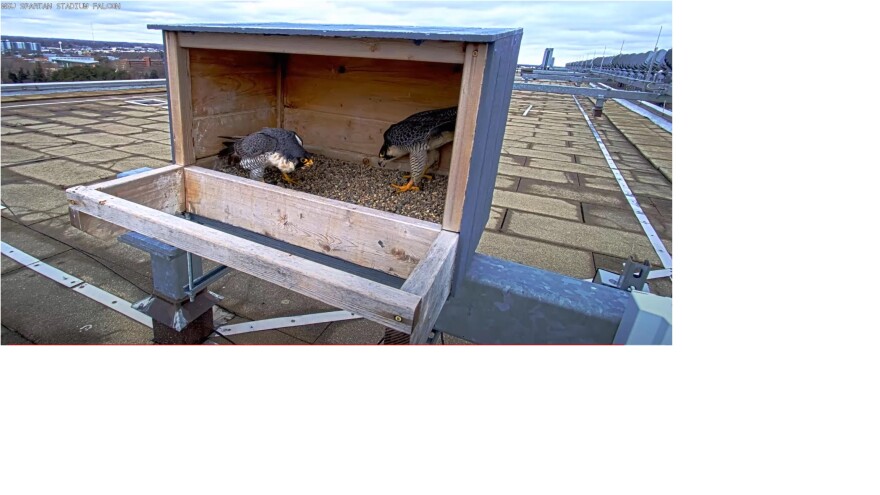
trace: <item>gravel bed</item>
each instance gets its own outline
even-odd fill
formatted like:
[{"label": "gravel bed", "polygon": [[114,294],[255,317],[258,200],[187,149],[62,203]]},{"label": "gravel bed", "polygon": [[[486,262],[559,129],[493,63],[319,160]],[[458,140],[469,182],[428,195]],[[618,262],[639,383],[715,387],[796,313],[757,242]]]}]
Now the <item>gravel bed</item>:
[{"label": "gravel bed", "polygon": [[[423,178],[419,186],[421,190],[398,193],[390,186],[391,182],[402,185],[406,182],[403,178],[404,172],[351,163],[319,155],[313,155],[314,165],[308,169],[300,169],[289,175],[298,182],[294,186],[284,181],[279,170],[273,167],[266,170],[264,178],[266,183],[297,190],[320,196],[441,224],[448,182],[448,177],[436,174],[433,180]],[[248,177],[248,173],[240,167],[218,162],[214,170],[242,177]]]}]

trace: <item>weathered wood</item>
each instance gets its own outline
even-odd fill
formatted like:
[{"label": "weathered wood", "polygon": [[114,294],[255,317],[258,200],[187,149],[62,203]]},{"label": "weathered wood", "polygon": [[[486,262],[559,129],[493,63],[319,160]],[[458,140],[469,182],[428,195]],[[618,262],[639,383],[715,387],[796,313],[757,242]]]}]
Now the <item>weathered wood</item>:
[{"label": "weathered wood", "polygon": [[189,51],[179,45],[179,33],[173,32],[164,32],[167,63],[167,75],[169,91],[169,106],[171,122],[172,140],[172,151],[174,163],[182,165],[192,164],[195,160],[192,130],[192,103],[191,80],[189,69]]},{"label": "weathered wood", "polygon": [[288,64],[287,73],[288,90],[285,99],[285,106],[295,108],[391,122],[397,122],[417,112],[457,105],[462,74],[462,65],[411,61],[304,55],[298,55]]},{"label": "weathered wood", "polygon": [[440,226],[436,224],[274,186],[210,170],[194,167],[185,173],[186,208],[189,212],[319,252],[403,278],[407,277],[425,256],[440,231]]},{"label": "weathered wood", "polygon": [[223,147],[223,140],[220,136],[244,136],[260,130],[265,127],[273,127],[277,124],[276,115],[276,107],[273,106],[255,110],[194,118],[192,133],[195,139],[194,156],[198,159],[217,154]]},{"label": "weathered wood", "polygon": [[428,253],[425,260],[414,270],[400,289],[421,297],[421,302],[415,316],[412,333],[410,339],[410,344],[421,344],[426,342],[450,292],[456,250],[460,235],[443,230],[437,238]]},{"label": "weathered wood", "polygon": [[276,110],[276,127],[283,128],[284,112],[284,106],[287,90],[285,86],[286,80],[287,60],[290,55],[283,55],[279,54],[275,56],[276,64],[276,84],[275,88],[276,92],[275,98]]},{"label": "weathered wood", "polygon": [[95,190],[82,186],[77,186],[66,191],[72,208],[228,266],[307,296],[355,313],[378,323],[407,333],[411,332],[416,310],[421,300],[419,296],[383,285],[246,240]]},{"label": "weathered wood", "polygon": [[363,157],[377,157],[380,149],[384,141],[383,134],[393,122],[385,120],[378,120],[310,110],[285,108],[284,128],[295,130],[302,137],[306,150],[316,146],[322,148],[348,151],[358,153]]},{"label": "weathered wood", "polygon": [[271,54],[221,50],[190,49],[189,54],[189,68],[192,81],[192,114],[194,118],[210,115],[217,115],[272,107],[276,105],[276,60]]},{"label": "weathered wood", "polygon": [[471,157],[477,125],[477,117],[488,50],[488,46],[483,44],[468,44],[467,49],[468,56],[464,66],[456,124],[455,140],[453,144],[450,173],[442,226],[444,230],[459,232],[461,227],[462,211],[471,163]]},{"label": "weathered wood", "polygon": [[424,41],[417,45],[410,40],[363,38],[337,38],[314,36],[298,36],[294,38],[282,35],[259,35],[247,34],[178,32],[181,47],[192,48],[219,49],[282,53],[390,59],[428,61],[448,63],[462,63],[464,56],[464,44],[460,42],[440,41]]},{"label": "weathered wood", "polygon": [[[286,108],[283,128],[295,130],[302,138],[306,149],[311,152],[357,164],[378,166],[379,158],[378,154],[384,142],[384,132],[396,122],[353,117],[338,114],[307,110]],[[450,171],[453,144],[447,144],[441,148],[440,163],[440,173],[446,175]],[[410,169],[408,156],[397,160],[385,162],[382,168],[406,171]]]},{"label": "weathered wood", "polygon": [[[183,211],[184,204],[183,177],[182,167],[178,165],[170,165],[155,170],[108,181],[92,186],[91,189],[99,190],[160,211],[171,214]],[[69,213],[71,224],[75,227],[96,237],[104,239],[110,239],[126,232],[124,228],[98,219],[70,208]]]}]

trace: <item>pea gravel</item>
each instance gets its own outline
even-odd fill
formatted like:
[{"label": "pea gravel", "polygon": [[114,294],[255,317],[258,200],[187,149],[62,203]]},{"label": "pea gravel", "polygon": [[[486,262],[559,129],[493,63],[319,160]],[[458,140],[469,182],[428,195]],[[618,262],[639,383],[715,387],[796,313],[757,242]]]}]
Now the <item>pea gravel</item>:
[{"label": "pea gravel", "polygon": [[[319,155],[313,155],[314,165],[307,169],[300,169],[289,175],[298,182],[292,186],[284,181],[279,170],[272,168],[267,169],[264,178],[266,183],[293,189],[320,196],[441,224],[448,182],[448,176],[435,175],[433,181],[423,178],[420,185],[421,190],[397,193],[389,184],[403,184],[407,181],[402,178],[405,172],[352,163]],[[214,170],[242,177],[248,177],[247,171],[237,166],[224,163],[219,161]]]}]

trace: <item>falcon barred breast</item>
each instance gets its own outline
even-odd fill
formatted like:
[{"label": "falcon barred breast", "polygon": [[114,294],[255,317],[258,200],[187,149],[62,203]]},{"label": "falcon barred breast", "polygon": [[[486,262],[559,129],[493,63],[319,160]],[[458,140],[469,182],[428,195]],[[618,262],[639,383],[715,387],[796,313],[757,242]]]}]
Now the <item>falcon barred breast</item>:
[{"label": "falcon barred breast", "polygon": [[234,137],[220,136],[225,139],[233,139],[223,143],[225,147],[218,155],[219,159],[224,159],[230,164],[240,166],[249,172],[249,177],[254,180],[262,180],[267,167],[274,167],[280,170],[285,181],[289,183],[295,182],[288,174],[299,168],[307,168],[314,164],[310,154],[304,149],[302,140],[295,132],[280,128],[265,128],[259,131],[243,137]]},{"label": "falcon barred breast", "polygon": [[410,180],[404,185],[390,184],[399,192],[419,189],[418,185],[426,170],[432,166],[439,165],[439,148],[453,140],[457,113],[457,106],[443,109],[431,110],[417,113],[389,127],[384,134],[384,143],[379,153],[380,158],[389,161],[399,158],[408,154],[410,158],[410,167],[411,171]]}]

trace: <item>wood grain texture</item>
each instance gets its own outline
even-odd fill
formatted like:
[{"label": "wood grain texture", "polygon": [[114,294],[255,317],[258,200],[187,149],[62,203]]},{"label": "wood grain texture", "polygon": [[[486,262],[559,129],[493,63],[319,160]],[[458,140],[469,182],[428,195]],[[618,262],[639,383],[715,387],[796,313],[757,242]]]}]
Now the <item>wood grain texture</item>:
[{"label": "wood grain texture", "polygon": [[189,65],[192,82],[192,114],[194,118],[266,108],[276,106],[276,60],[271,54],[224,50],[190,49],[189,54]]},{"label": "wood grain texture", "polygon": [[178,32],[181,45],[186,48],[198,48],[315,55],[340,56],[441,62],[446,63],[462,63],[464,43],[449,41],[424,41],[417,45],[410,40],[355,38],[337,38],[314,36],[297,36],[212,33],[200,33]]},{"label": "wood grain texture", "polygon": [[312,147],[340,150],[352,152],[361,157],[377,157],[380,149],[384,141],[383,134],[392,123],[387,121],[356,117],[310,110],[285,108],[284,128],[295,130],[302,137],[305,149],[312,151]]},{"label": "wood grain texture", "polygon": [[228,234],[83,186],[68,189],[67,195],[72,208],[225,265],[302,294],[355,313],[378,323],[407,333],[411,332],[415,312],[421,297],[383,285]]},{"label": "wood grain texture", "polygon": [[411,61],[368,59],[363,58],[298,55],[292,56],[287,66],[287,89],[284,106],[384,121],[395,123],[417,112],[457,105],[462,75],[462,65]]},{"label": "wood grain texture", "polygon": [[276,83],[275,106],[276,104],[276,127],[283,128],[284,110],[284,102],[286,97],[287,89],[285,88],[287,67],[287,61],[290,55],[276,54],[274,57],[275,61]]},{"label": "wood grain texture", "polygon": [[[288,59],[285,83],[285,127],[295,130],[303,136],[307,150],[318,149],[318,153],[356,163],[364,163],[365,159],[375,166],[378,161],[378,152],[383,143],[383,133],[392,125],[417,112],[457,105],[462,74],[461,64],[449,64],[391,60],[380,60],[346,57],[323,57],[307,55],[295,55]],[[441,151],[441,171],[448,172],[452,146],[447,144]],[[406,159],[389,163],[389,168],[404,170],[409,168]]]},{"label": "wood grain texture", "polygon": [[186,210],[193,213],[363,266],[403,278],[407,277],[424,258],[440,231],[440,225],[274,186],[210,170],[193,167],[185,173]]},{"label": "wood grain texture", "polygon": [[169,107],[172,136],[172,152],[174,164],[187,165],[195,161],[193,136],[192,135],[192,103],[191,80],[189,69],[189,50],[179,45],[179,33],[173,32],[164,32],[167,63],[167,74],[169,93]]},{"label": "wood grain texture", "polygon": [[[462,212],[471,164],[471,157],[477,125],[478,110],[482,91],[484,74],[489,46],[482,44],[468,44],[467,49],[468,56],[464,66],[456,125],[455,141],[453,143],[449,181],[442,225],[444,230],[459,232],[461,228]],[[503,117],[506,121],[506,112]]]},{"label": "wood grain texture", "polygon": [[410,340],[411,344],[425,344],[450,293],[453,270],[455,262],[455,255],[460,235],[443,230],[437,238],[428,253],[425,260],[415,269],[403,285],[402,290],[421,297],[421,302],[416,313]]},{"label": "wood grain texture", "polygon": [[195,118],[192,133],[195,140],[194,154],[196,160],[217,154],[223,147],[224,139],[219,136],[244,136],[260,130],[265,127],[273,127],[277,124],[276,115],[275,105],[261,109]]},{"label": "wood grain texture", "polygon": [[[90,189],[99,190],[160,211],[171,214],[183,211],[184,204],[183,175],[182,167],[178,165],[171,165],[147,172],[104,182],[90,187]],[[126,229],[98,219],[70,207],[69,214],[71,225],[98,238],[109,239],[125,233]]]}]

